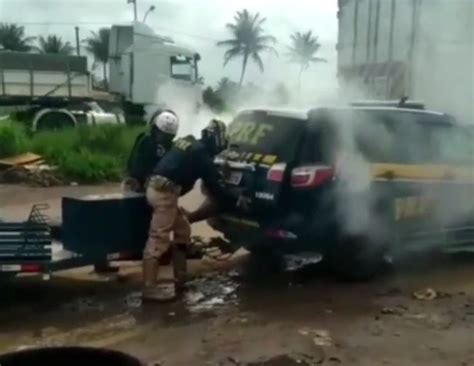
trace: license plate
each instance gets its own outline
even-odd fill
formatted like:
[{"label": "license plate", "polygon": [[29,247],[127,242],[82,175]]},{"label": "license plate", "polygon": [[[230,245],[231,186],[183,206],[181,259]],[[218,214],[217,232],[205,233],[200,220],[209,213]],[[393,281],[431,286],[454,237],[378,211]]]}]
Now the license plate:
[{"label": "license plate", "polygon": [[0,272],[19,272],[21,269],[21,265],[0,265]]},{"label": "license plate", "polygon": [[243,173],[241,172],[236,171],[234,172],[230,172],[230,174],[228,174],[225,180],[228,184],[234,185],[238,186],[242,180]]}]

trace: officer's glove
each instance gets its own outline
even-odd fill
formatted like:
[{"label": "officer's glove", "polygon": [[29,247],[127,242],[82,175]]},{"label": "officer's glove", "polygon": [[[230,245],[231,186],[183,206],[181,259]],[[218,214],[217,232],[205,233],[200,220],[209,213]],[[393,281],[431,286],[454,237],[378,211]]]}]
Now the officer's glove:
[{"label": "officer's glove", "polygon": [[140,190],[140,183],[136,179],[131,177],[127,177],[127,178],[123,180],[121,186],[121,190],[125,193],[135,192],[139,192]]}]

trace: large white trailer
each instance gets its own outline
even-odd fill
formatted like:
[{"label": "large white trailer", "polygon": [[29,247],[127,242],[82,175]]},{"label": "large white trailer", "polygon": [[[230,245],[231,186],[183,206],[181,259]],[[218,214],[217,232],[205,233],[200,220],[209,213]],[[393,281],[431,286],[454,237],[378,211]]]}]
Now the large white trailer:
[{"label": "large white trailer", "polygon": [[397,99],[407,95],[412,99],[423,100],[428,107],[448,112],[464,123],[474,123],[474,1],[470,0],[339,0],[338,72],[341,88],[350,92],[352,96],[380,99]]},{"label": "large white trailer", "polygon": [[17,116],[31,122],[33,130],[86,124],[125,123],[124,114],[133,121],[135,116],[141,121],[146,113],[161,108],[168,108],[194,113],[202,103],[202,94],[198,70],[199,54],[187,48],[176,45],[172,39],[158,35],[149,27],[139,22],[126,25],[112,25],[109,43],[109,85],[108,92],[99,92],[92,89],[90,72],[88,70],[86,57],[27,53],[20,52],[0,51],[0,107],[19,107],[23,111]]},{"label": "large white trailer", "polygon": [[122,113],[106,112],[97,102],[97,93],[92,92],[90,75],[87,69],[87,61],[86,57],[35,54],[19,52],[1,51],[0,56],[0,107],[16,108],[22,111],[17,114],[21,118],[29,121],[33,130],[50,129],[87,124],[92,125],[108,123],[125,123]]}]

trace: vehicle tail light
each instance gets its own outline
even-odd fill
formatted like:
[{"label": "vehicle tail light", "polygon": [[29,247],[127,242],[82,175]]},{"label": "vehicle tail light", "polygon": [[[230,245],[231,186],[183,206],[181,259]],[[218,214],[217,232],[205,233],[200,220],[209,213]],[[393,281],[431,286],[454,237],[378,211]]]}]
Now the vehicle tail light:
[{"label": "vehicle tail light", "polygon": [[283,182],[286,168],[286,164],[282,163],[280,164],[276,164],[271,167],[267,174],[267,180],[280,183]]},{"label": "vehicle tail light", "polygon": [[321,185],[332,180],[334,177],[334,169],[330,167],[326,166],[306,166],[293,169],[291,177],[291,183],[292,187],[297,188],[313,188]]},{"label": "vehicle tail light", "polygon": [[19,270],[23,273],[37,273],[41,272],[41,268],[42,269],[40,264],[22,264],[21,266],[21,270]]}]

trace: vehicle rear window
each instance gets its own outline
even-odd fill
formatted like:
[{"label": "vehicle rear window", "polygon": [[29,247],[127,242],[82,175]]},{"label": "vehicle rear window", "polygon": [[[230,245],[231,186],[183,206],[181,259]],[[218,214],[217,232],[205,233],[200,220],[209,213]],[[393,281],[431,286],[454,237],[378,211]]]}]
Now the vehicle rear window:
[{"label": "vehicle rear window", "polygon": [[275,161],[282,161],[287,162],[291,161],[295,158],[299,144],[301,143],[302,134],[306,125],[304,120],[275,115],[271,115],[262,113],[246,113],[238,116],[231,124],[229,128],[230,149],[241,153],[244,152],[265,156],[276,156]]},{"label": "vehicle rear window", "polygon": [[337,149],[354,149],[362,154],[369,162],[386,162],[408,164],[438,163],[466,159],[467,149],[461,148],[454,154],[448,145],[452,146],[453,136],[459,136],[448,117],[441,115],[404,111],[362,110],[348,110],[331,111],[326,114],[326,118],[330,119],[338,128]]}]

